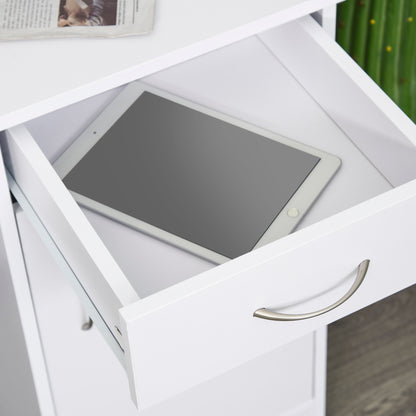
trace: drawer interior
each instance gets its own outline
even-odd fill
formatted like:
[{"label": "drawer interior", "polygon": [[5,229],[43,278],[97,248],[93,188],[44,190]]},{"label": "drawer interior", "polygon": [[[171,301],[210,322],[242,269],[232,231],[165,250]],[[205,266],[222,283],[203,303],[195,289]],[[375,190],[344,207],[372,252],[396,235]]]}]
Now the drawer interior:
[{"label": "drawer interior", "polygon": [[[325,42],[334,43],[310,20],[307,26],[312,28],[312,36],[302,25],[290,24],[250,38],[144,78],[144,82],[182,97],[336,155],[342,160],[343,165],[297,227],[301,229],[386,191],[397,185],[416,177],[416,153],[414,145],[385,115],[366,93],[371,89],[386,102],[384,95],[368,78],[365,93],[355,79],[353,71],[361,71],[352,61],[347,68],[339,68],[347,58],[341,50],[334,49],[340,55],[342,62],[338,62],[335,55],[324,53]],[[84,208],[85,214],[141,298],[145,297],[215,266],[210,262],[118,223]],[[29,122],[27,127],[45,154],[52,163],[77,137],[119,92],[118,88]],[[335,108],[332,103],[343,102]],[[321,73],[317,81],[317,67]],[[322,34],[323,40],[316,41]]]}]

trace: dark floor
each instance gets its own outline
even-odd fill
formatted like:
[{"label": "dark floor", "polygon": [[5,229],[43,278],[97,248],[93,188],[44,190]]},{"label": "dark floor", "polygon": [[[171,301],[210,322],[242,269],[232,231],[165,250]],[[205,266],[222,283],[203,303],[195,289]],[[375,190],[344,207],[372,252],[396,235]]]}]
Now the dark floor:
[{"label": "dark floor", "polygon": [[416,285],[366,308],[329,326],[328,339],[327,409],[327,416],[360,416],[364,415],[379,416],[405,416],[416,415]]}]

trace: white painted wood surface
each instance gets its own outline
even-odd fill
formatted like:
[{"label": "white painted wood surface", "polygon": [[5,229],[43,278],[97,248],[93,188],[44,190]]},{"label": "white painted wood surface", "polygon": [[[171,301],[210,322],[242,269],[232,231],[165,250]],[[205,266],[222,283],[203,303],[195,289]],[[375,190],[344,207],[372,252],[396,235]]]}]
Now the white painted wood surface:
[{"label": "white painted wood surface", "polygon": [[[1,363],[5,363],[0,372],[0,384],[1,388],[0,401],[0,413],[5,415],[17,412],[30,412],[35,416],[39,411],[42,416],[54,416],[54,406],[50,391],[50,386],[34,309],[19,237],[2,159],[2,155],[0,150],[0,247],[1,293],[0,297],[2,317],[1,316],[2,330]],[[12,342],[20,342],[14,346]],[[22,345],[22,340],[27,345]]]},{"label": "white painted wood surface", "polygon": [[[130,416],[139,414],[130,397],[126,373],[94,326],[90,331],[82,331],[81,327],[87,318],[77,297],[51,255],[43,245],[24,213],[19,210],[18,220],[34,304],[57,412],[55,416],[88,416],[92,415],[109,416],[117,415]],[[251,416],[261,409],[264,416],[280,415],[301,405],[310,408],[319,408],[325,397],[325,357],[326,349],[325,332],[310,334],[254,360],[220,377],[197,386],[140,414],[144,416],[164,416],[168,414],[185,416],[222,414],[245,416]],[[312,414],[323,416],[323,412]]]},{"label": "white painted wood surface", "polygon": [[330,38],[309,15],[292,23],[278,27],[259,36],[269,49],[314,98],[334,121],[351,139],[395,187],[416,177],[416,126],[403,112],[359,66],[345,52],[342,48]]},{"label": "white painted wood surface", "polygon": [[[48,79],[53,81],[50,90],[47,85],[43,90],[34,85],[31,85],[31,89],[28,89],[29,94],[26,95],[28,99],[32,96],[33,102],[22,100],[16,108],[17,110],[8,108],[5,114],[0,114],[0,126],[2,121],[4,122],[3,127],[10,125],[17,124],[17,123],[31,118],[35,115],[44,113],[60,107],[69,103],[103,90],[109,88],[113,85],[119,85],[129,79],[133,79],[142,73],[144,74],[152,72],[162,67],[171,65],[177,61],[188,59],[193,56],[204,52],[207,50],[221,46],[223,41],[226,43],[233,41],[235,35],[235,39],[248,36],[251,30],[255,31],[261,28],[271,27],[275,24],[279,24],[287,18],[284,12],[277,17],[271,17],[276,20],[271,23],[269,18],[261,18],[260,21],[255,22],[241,28],[226,33],[220,40],[214,39],[203,41],[196,47],[187,46],[182,50],[174,52],[171,56],[166,57],[166,56],[161,57],[153,62],[146,64],[141,63],[137,65],[137,62],[132,65],[131,62],[128,63],[129,67],[124,69],[121,73],[109,75],[107,79],[105,75],[100,79],[94,79],[93,80],[94,71],[84,71],[88,73],[75,76],[76,79],[72,83],[72,79],[61,90],[61,86],[58,82],[58,77],[54,76]],[[410,124],[406,124],[402,114],[390,104],[386,104],[387,101],[383,98],[380,98],[379,92],[376,92],[370,96],[369,106],[374,105],[370,101],[376,102],[382,109],[384,114],[383,113],[380,119],[381,121],[386,114],[387,117],[393,120],[396,125],[392,127],[401,129],[403,126],[402,132],[404,132],[403,138],[405,144],[407,141],[411,142],[411,132],[414,132],[411,127],[409,128]],[[331,98],[329,93],[328,96],[332,99],[322,98],[325,94],[320,96],[321,93],[318,91],[321,87],[320,82],[313,78],[304,77],[303,75],[298,76],[296,69],[296,63],[293,72],[300,79],[302,83],[312,85],[317,82],[318,89],[318,90],[310,90],[313,96],[326,108],[334,119],[338,122],[337,113],[329,111],[332,108],[330,104],[334,97]],[[24,56],[24,51],[28,52],[28,45],[35,43],[33,42],[22,42],[22,45],[18,46],[19,53],[14,53],[11,49],[7,48],[3,49],[8,51],[6,55],[14,65],[19,62],[23,63],[20,58]],[[306,403],[297,409],[294,409],[294,414],[299,415],[301,414],[310,415],[311,410],[310,403]],[[355,126],[349,130],[346,123],[343,128],[354,136],[354,134],[360,136],[364,130],[359,127]],[[367,95],[369,90],[365,78],[354,78],[353,87],[356,82],[359,86],[362,80],[364,80],[363,98]],[[86,48],[82,50],[83,57],[88,59],[94,56],[95,52],[89,56],[88,49],[94,42],[93,40],[90,46],[87,45],[88,42],[85,44]],[[76,44],[75,40],[71,40],[67,46],[69,46],[66,52],[71,52],[75,51],[79,45]],[[165,414],[173,409],[170,405],[166,405],[166,403],[154,408],[155,409],[161,409],[166,413],[159,413],[161,414]],[[394,132],[391,137],[393,137],[393,140],[391,149],[396,153],[397,145],[395,141],[398,133]],[[82,84],[78,90],[74,83],[75,82],[83,82],[87,79],[92,79],[91,83]],[[24,79],[24,88],[31,83],[33,84],[33,78]],[[46,68],[40,68],[35,65],[33,75],[39,75],[39,71]],[[20,71],[15,71],[14,73],[17,78],[21,76],[24,72],[22,68]],[[146,415],[148,414],[153,416],[160,415],[152,409]],[[300,9],[296,7],[290,11],[294,16]],[[54,41],[48,42],[50,50],[54,48]],[[396,240],[397,244],[394,248],[401,247],[402,241]],[[25,96],[25,94],[17,94],[17,101]],[[356,71],[352,65],[347,69],[347,72],[351,71]],[[411,175],[403,180],[399,178],[398,182],[411,179]],[[46,57],[47,48],[44,50],[41,46],[40,51],[41,49]],[[54,69],[59,65],[55,62],[51,68]],[[33,59],[33,54],[28,53],[29,59]],[[406,273],[405,266],[401,265],[402,271]],[[41,78],[41,81],[47,81],[47,76]],[[95,345],[90,344],[92,351],[95,350]],[[415,190],[413,186],[410,191],[413,195]],[[206,396],[206,391],[201,397],[203,400]],[[412,153],[413,149],[409,146],[408,150]],[[96,62],[97,68],[102,61]],[[390,149],[385,148],[385,155]],[[410,156],[409,161],[411,163],[413,156]],[[309,306],[307,303],[303,303],[302,306]],[[116,367],[120,365],[114,360]],[[277,52],[278,56],[281,56],[281,52]],[[10,84],[10,92],[13,85],[14,84]],[[187,397],[186,394],[178,397]],[[62,145],[62,143],[58,143],[58,147]],[[403,175],[403,173],[399,171],[399,175]],[[153,293],[158,290],[157,289],[153,289]],[[103,342],[98,336],[99,342]],[[203,386],[211,382],[207,382],[202,385]],[[374,123],[367,124],[374,126]],[[62,57],[66,53],[62,52]],[[12,104],[16,103],[12,99]],[[98,361],[102,363],[101,359],[96,361]],[[378,138],[375,134],[373,137]],[[374,144],[375,143],[371,143],[370,147]],[[372,206],[373,209],[378,207]],[[325,99],[327,103],[325,107]],[[51,143],[51,147],[55,146]],[[306,3],[313,3],[311,2],[303,2]],[[340,62],[343,62],[343,57]],[[102,76],[102,72],[98,71],[99,72]],[[107,225],[102,228],[107,228]],[[61,55],[58,51],[59,57]],[[378,211],[376,208],[374,212]],[[315,306],[312,303],[312,301],[311,306]],[[69,399],[67,396],[65,400]],[[127,45],[130,42],[126,42]],[[10,69],[9,66],[5,66]],[[343,105],[345,109],[345,104],[343,104]],[[53,115],[50,117],[53,119]],[[197,407],[196,410],[200,410]],[[18,64],[15,69],[19,66]],[[391,124],[390,121],[387,122]],[[285,65],[287,65],[286,61]],[[34,90],[38,89],[38,91]]]},{"label": "white painted wood surface", "polygon": [[41,115],[173,65],[268,29],[337,2],[337,0],[258,0],[254,2],[249,0],[209,0],[158,0],[156,4],[155,26],[152,34],[118,39],[59,39],[1,42],[0,47],[2,62],[0,70],[0,89],[2,96],[8,98],[0,102],[0,130],[16,125]]},{"label": "white painted wood surface", "polygon": [[[124,322],[122,331],[127,337],[126,349],[127,369],[139,408],[145,408],[175,395],[201,382],[209,379],[310,331],[334,321],[414,283],[416,270],[413,253],[416,242],[414,213],[416,208],[416,180],[353,208],[193,278],[157,293],[121,310],[121,317]],[[291,323],[264,321],[251,316],[256,309],[266,307],[289,313],[302,313],[320,309],[333,303],[344,294],[352,283],[358,264],[367,257],[372,261],[364,283],[350,300],[333,311],[313,319]]]},{"label": "white painted wood surface", "polygon": [[121,306],[129,304],[139,298],[117,264],[95,232],[50,164],[24,126],[19,126],[8,130],[2,138],[1,144],[7,168],[38,217],[35,219],[41,222],[59,250],[63,255],[70,268],[95,307],[122,348],[123,344],[120,334],[116,329],[118,325],[117,311]]},{"label": "white painted wood surface", "polygon": [[[411,249],[416,243],[415,238],[409,230],[413,223],[412,213],[416,206],[416,183],[412,182],[319,223],[240,258],[171,287],[161,290],[121,310],[124,325],[123,332],[128,338],[127,350],[132,391],[138,395],[139,406],[148,407],[201,383],[314,329],[405,287],[414,283],[414,266],[411,261]],[[290,39],[305,38],[297,47],[306,53],[309,48],[317,53],[317,57],[306,55],[309,59],[302,58],[302,53],[292,56],[277,53],[284,65],[293,65],[293,72],[321,105],[331,101],[331,94],[325,88],[326,78],[314,77],[316,69],[325,74],[326,69],[333,82],[347,85],[345,103],[341,105],[343,115],[352,117],[344,126],[336,112],[329,115],[359,143],[364,137],[365,126],[373,126],[380,120],[387,126],[392,147],[395,151],[403,146],[412,149],[411,128],[406,118],[373,85],[366,76],[347,65],[346,70],[341,70],[346,58],[313,27],[309,32],[310,20],[306,19],[290,26]],[[262,322],[252,317],[254,310],[263,306],[284,308],[298,304],[299,313],[325,306],[340,297],[347,289],[356,267],[365,258],[370,258],[371,262],[368,278],[354,297],[339,309],[310,321],[291,323]],[[275,62],[276,46],[287,41],[286,29],[268,39],[261,37],[269,49],[269,58]],[[305,112],[299,119],[295,112],[291,120],[294,125],[298,120],[305,131],[316,122],[319,128],[323,126]],[[400,163],[400,158],[406,158],[403,152],[397,151],[398,161],[391,162],[404,170],[399,174],[407,180],[413,177],[412,168]],[[222,66],[215,67],[215,58],[207,68],[207,73],[213,69],[223,72],[228,53],[224,49],[215,53],[221,56]],[[246,82],[248,88],[269,88],[268,79],[259,77],[255,83]],[[355,109],[363,102],[366,114],[370,118],[364,127]],[[189,84],[178,86],[189,94],[188,86],[193,82],[201,83],[190,70]],[[186,68],[191,68],[195,61],[177,67],[181,77],[186,78]],[[375,160],[380,154],[383,161],[388,161],[389,147],[375,153]],[[287,105],[287,95],[294,91],[289,88],[281,95],[280,106]],[[311,69],[311,76],[302,75],[301,65]],[[172,68],[171,78],[167,77],[167,84],[175,78],[176,68]],[[375,171],[380,178],[384,172],[382,164],[377,164],[382,173]],[[371,159],[373,143],[365,153]],[[233,97],[233,82],[223,82],[232,85],[228,93]],[[277,115],[271,110],[268,123]],[[256,117],[256,112],[249,110],[248,117]],[[156,74],[149,82],[161,80]],[[248,109],[238,108],[242,115]],[[264,116],[264,107],[257,111]],[[319,64],[325,61],[325,71]],[[383,239],[377,234],[383,229]],[[297,131],[292,125],[288,132]],[[310,86],[316,81],[316,89]]]},{"label": "white painted wood surface", "polygon": [[336,39],[336,22],[337,6],[338,5],[334,4],[318,11],[312,14],[313,17],[330,37],[334,40]]}]

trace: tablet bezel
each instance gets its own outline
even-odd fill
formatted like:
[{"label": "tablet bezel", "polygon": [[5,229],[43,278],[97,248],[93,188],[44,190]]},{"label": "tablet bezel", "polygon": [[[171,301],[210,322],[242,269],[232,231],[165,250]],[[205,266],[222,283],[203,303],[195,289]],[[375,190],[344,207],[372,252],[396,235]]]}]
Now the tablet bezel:
[{"label": "tablet bezel", "polygon": [[[62,179],[67,175],[86,154],[105,134],[133,103],[146,91],[231,124],[315,156],[320,159],[316,165],[261,237],[253,248],[254,249],[287,235],[293,230],[322,191],[341,165],[341,161],[338,157],[307,145],[298,142],[262,128],[219,112],[196,103],[143,83],[139,81],[135,81],[124,88],[120,93],[54,163],[54,168]],[[75,192],[71,191],[76,201],[81,205],[112,219],[213,262],[219,264],[229,260],[230,258],[175,235]],[[298,212],[298,216],[289,216],[288,211],[295,207]]]}]

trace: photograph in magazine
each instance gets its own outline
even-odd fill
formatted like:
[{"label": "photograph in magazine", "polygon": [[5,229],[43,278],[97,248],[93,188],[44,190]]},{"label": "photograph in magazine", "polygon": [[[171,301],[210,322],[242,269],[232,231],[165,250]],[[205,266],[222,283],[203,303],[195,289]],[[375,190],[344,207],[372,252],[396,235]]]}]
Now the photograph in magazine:
[{"label": "photograph in magazine", "polygon": [[60,6],[58,23],[58,27],[75,26],[107,26],[116,24],[117,16],[117,0],[60,0]]},{"label": "photograph in magazine", "polygon": [[0,0],[0,40],[45,38],[50,37],[74,37],[78,36],[95,37],[111,37],[144,34],[148,33],[153,29],[155,0]]}]

